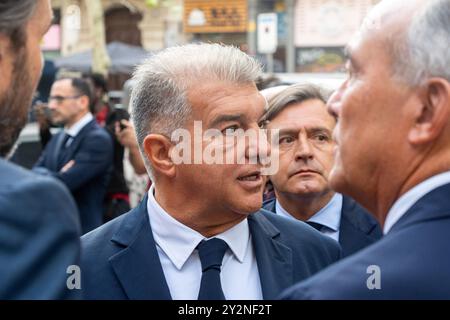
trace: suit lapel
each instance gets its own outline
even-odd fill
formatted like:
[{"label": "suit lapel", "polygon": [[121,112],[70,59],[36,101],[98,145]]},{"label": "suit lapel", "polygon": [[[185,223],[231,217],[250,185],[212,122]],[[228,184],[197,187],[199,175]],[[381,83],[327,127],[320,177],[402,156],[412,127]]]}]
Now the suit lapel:
[{"label": "suit lapel", "polygon": [[124,220],[117,233],[113,236],[112,241],[124,247],[121,251],[111,257],[109,261],[116,275],[125,291],[128,298],[141,300],[145,299],[158,300],[167,300],[171,299],[170,291],[166,282],[164,274],[153,237],[147,213],[147,197],[145,197],[139,206],[131,212]]},{"label": "suit lapel", "polygon": [[280,233],[278,229],[272,224],[260,213],[255,213],[248,218],[251,235],[256,257],[259,274],[261,282],[262,291],[264,299],[275,299],[281,292],[285,288],[293,284],[293,270],[292,253],[291,249],[276,239]]},{"label": "suit lapel", "polygon": [[51,160],[50,162],[50,166],[49,166],[52,171],[57,172],[61,169],[60,168],[59,158],[62,151],[62,145],[64,138],[65,134],[63,129],[55,136],[56,142],[52,147],[51,149],[49,145],[50,153],[49,151]]},{"label": "suit lapel", "polygon": [[361,230],[357,228],[349,221],[348,216],[342,214],[341,218],[340,229],[339,242],[342,248],[343,252],[343,256],[346,256],[364,247],[374,241]]},{"label": "suit lapel", "polygon": [[361,249],[374,242],[376,240],[369,234],[377,224],[375,222],[372,224],[365,220],[364,212],[359,212],[360,209],[357,207],[356,202],[352,199],[344,196],[341,218],[339,241],[343,250],[343,257],[347,256]]},{"label": "suit lapel", "polygon": [[274,213],[276,213],[275,201],[276,201],[274,197],[273,199],[269,199],[263,202],[262,208],[266,210],[270,211]]}]

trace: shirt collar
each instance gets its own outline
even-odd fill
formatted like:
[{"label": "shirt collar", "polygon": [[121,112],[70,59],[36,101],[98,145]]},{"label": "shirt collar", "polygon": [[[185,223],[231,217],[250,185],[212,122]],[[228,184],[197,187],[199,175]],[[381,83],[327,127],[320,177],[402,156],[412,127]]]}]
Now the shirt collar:
[{"label": "shirt collar", "polygon": [[[154,197],[154,186],[152,186],[148,192],[147,208],[153,234],[155,241],[176,267],[179,271],[180,270],[201,241],[206,239],[203,235],[176,220],[159,205]],[[247,250],[250,236],[248,220],[244,219],[243,221],[231,228],[215,237],[225,241],[238,261],[243,263]]]},{"label": "shirt collar", "polygon": [[[327,204],[310,218],[309,217],[308,221],[317,223],[326,227],[334,231],[338,231],[340,226],[341,214],[343,202],[343,198],[342,194],[336,193]],[[294,218],[291,214],[286,211],[276,199],[276,213],[286,217]]]},{"label": "shirt collar", "polygon": [[431,191],[443,185],[450,183],[450,171],[448,171],[429,178],[422,182],[418,184],[414,187],[401,196],[393,205],[389,211],[386,217],[383,229],[383,233],[387,234],[394,225],[418,200]]},{"label": "shirt collar", "polygon": [[64,129],[65,133],[69,135],[74,138],[74,136],[75,138],[82,129],[85,126],[91,121],[93,120],[93,116],[92,113],[89,112],[86,114],[79,120],[69,128],[66,128]]}]

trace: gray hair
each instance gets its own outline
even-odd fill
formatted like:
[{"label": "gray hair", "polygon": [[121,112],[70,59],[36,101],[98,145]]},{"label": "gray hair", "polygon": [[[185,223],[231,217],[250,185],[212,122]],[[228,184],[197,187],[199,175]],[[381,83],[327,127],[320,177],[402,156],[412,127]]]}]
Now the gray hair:
[{"label": "gray hair", "polygon": [[31,18],[37,5],[37,0],[2,0],[0,3],[0,33],[7,35],[10,39],[15,49],[17,49],[24,45],[26,38],[25,28],[29,19]]},{"label": "gray hair", "polygon": [[321,100],[325,105],[330,93],[326,90],[316,85],[305,83],[291,85],[284,89],[269,99],[268,103],[268,107],[265,113],[259,122],[261,126],[265,126],[287,107],[293,104],[297,104],[309,100]]},{"label": "gray hair", "polygon": [[450,0],[433,0],[427,2],[423,10],[413,17],[411,23],[400,41],[395,41],[391,44],[393,47],[393,66],[394,76],[400,80],[412,86],[415,86],[420,84],[429,77],[441,77],[450,80]]},{"label": "gray hair", "polygon": [[136,69],[133,78],[134,84],[131,96],[132,114],[132,120],[135,127],[138,143],[145,162],[148,173],[153,179],[151,166],[143,151],[143,140],[149,133],[158,133],[170,138],[174,130],[184,127],[192,112],[191,106],[187,98],[188,91],[204,83],[214,81],[221,81],[233,84],[241,84],[254,83],[261,73],[261,66],[257,61],[235,47],[216,44],[197,43],[168,48],[152,56]]}]

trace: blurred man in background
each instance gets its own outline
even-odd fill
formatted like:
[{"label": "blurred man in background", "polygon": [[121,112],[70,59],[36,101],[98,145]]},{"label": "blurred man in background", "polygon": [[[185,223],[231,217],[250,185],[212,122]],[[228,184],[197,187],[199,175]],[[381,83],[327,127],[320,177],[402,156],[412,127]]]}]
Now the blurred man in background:
[{"label": "blurred man in background", "polygon": [[[1,159],[0,161],[0,299],[60,299],[68,297],[69,291],[67,287],[68,267],[79,264],[79,223],[75,203],[66,188],[59,182],[52,178],[39,176]],[[52,18],[50,0],[7,0],[0,2],[0,68],[1,72],[0,85],[0,157],[7,157],[27,120],[28,110],[42,70],[42,57],[40,49],[40,41],[49,28]]]},{"label": "blurred man in background", "polygon": [[91,91],[87,82],[80,78],[64,78],[58,80],[53,84],[49,100],[49,107],[52,112],[52,122],[65,126],[63,131],[52,137],[33,169],[33,170],[42,174],[49,174],[61,180],[71,191],[77,203],[79,209],[82,232],[86,233],[99,226],[103,223],[103,201],[113,160],[113,147],[111,138],[106,131],[97,124],[90,110]]}]

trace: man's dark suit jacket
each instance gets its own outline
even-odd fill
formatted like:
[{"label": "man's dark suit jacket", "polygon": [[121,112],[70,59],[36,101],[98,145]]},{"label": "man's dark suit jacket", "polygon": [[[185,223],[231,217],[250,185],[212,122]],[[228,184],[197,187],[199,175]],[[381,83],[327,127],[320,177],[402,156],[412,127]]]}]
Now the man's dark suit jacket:
[{"label": "man's dark suit jacket", "polygon": [[[33,168],[34,171],[46,174],[50,173],[60,179],[71,191],[79,209],[81,225],[83,234],[101,225],[102,221],[103,208],[102,207],[113,159],[113,150],[111,138],[105,130],[96,124],[94,119],[85,126],[81,130],[69,146],[65,149],[62,157],[57,159],[61,148],[64,132],[60,132],[51,139],[40,158]],[[71,160],[75,160],[75,164],[72,168],[62,174],[60,171],[63,166]]]},{"label": "man's dark suit jacket", "polygon": [[[432,191],[424,196],[405,213],[385,236],[375,244],[336,264],[289,290],[284,294],[284,298],[293,299],[450,299],[450,202],[450,183]],[[379,289],[373,288],[376,283],[377,268],[379,268]]]},{"label": "man's dark suit jacket", "polygon": [[[378,223],[370,213],[369,213],[359,205],[352,199],[346,196],[343,196],[343,204],[341,214],[339,236],[339,240],[342,250],[342,256],[346,257],[373,243],[382,237],[382,232]],[[275,199],[269,199],[263,203],[263,208],[267,210],[275,213]]]},{"label": "man's dark suit jacket", "polygon": [[[166,282],[153,237],[147,210],[147,196],[139,206],[126,214],[119,217],[82,237],[82,284],[84,297],[88,299],[155,299],[159,300],[172,299]],[[304,223],[277,216],[264,210],[260,211],[248,217],[249,226],[255,252],[264,299],[274,299],[285,289],[297,281],[307,278],[340,258],[340,249],[338,243],[321,234]]]},{"label": "man's dark suit jacket", "polygon": [[68,190],[59,182],[52,178],[38,175],[0,159],[0,299],[62,299],[74,296],[66,288],[66,282],[69,275],[65,272],[70,265],[79,265],[80,240],[79,242],[80,230],[76,206]]}]

